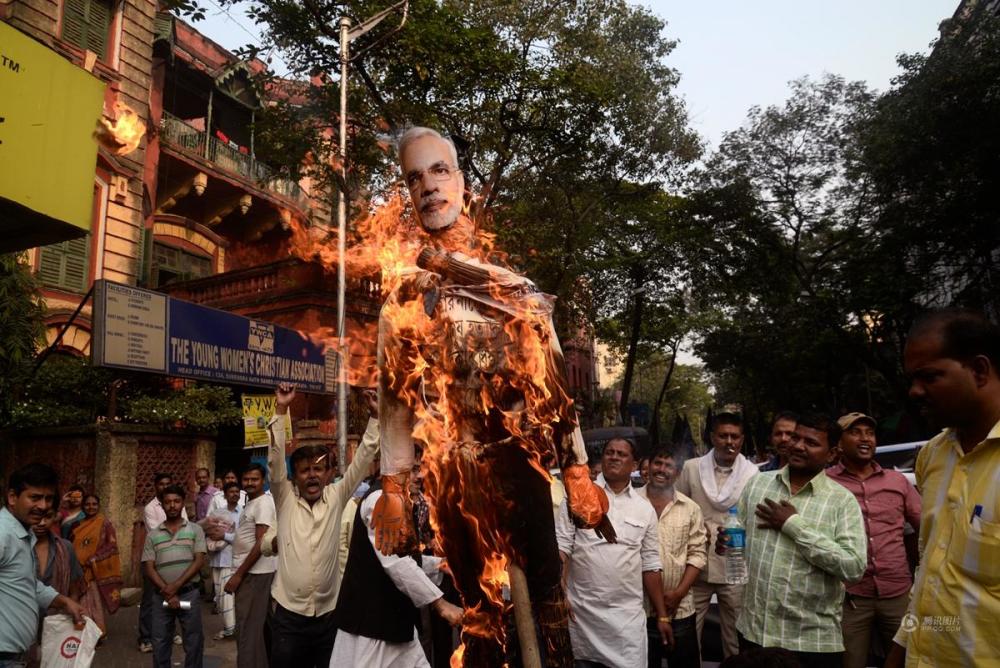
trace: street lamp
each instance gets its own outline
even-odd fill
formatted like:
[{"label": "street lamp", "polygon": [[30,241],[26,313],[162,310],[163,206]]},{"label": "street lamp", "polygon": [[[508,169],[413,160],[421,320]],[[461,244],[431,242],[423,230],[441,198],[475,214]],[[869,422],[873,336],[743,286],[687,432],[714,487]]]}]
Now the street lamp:
[{"label": "street lamp", "polygon": [[338,200],[338,300],[337,314],[338,332],[338,396],[337,407],[338,437],[338,463],[342,476],[346,471],[347,419],[347,390],[345,328],[346,273],[345,266],[346,240],[346,186],[347,180],[346,155],[348,67],[352,58],[349,52],[350,43],[368,32],[391,14],[398,11],[402,13],[401,22],[395,29],[356,54],[356,58],[380,44],[404,26],[408,12],[408,0],[402,0],[369,18],[352,29],[352,20],[346,16],[339,19],[340,39],[340,62],[341,66],[340,89],[339,157],[342,189]]}]

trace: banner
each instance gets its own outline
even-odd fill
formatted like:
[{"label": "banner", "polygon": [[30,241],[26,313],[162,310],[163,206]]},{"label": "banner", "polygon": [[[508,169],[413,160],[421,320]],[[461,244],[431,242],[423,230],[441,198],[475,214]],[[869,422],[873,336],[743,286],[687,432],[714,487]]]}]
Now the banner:
[{"label": "banner", "polygon": [[[242,399],[245,438],[244,449],[267,447],[271,444],[267,429],[267,423],[274,414],[276,405],[276,399],[274,395],[259,395],[243,394]],[[286,435],[285,443],[289,445],[292,441],[292,428],[290,414],[286,413],[284,423]]]},{"label": "banner", "polygon": [[294,330],[173,298],[163,294],[101,279],[95,282],[92,356],[94,365],[154,372],[179,377],[272,389],[281,382],[291,383],[299,390],[310,393],[332,394],[336,393],[336,355]]},{"label": "banner", "polygon": [[0,19],[0,253],[24,249],[84,236],[90,230],[94,212],[94,184],[98,145],[94,136],[102,113],[105,85],[98,77],[73,64],[62,54]]}]

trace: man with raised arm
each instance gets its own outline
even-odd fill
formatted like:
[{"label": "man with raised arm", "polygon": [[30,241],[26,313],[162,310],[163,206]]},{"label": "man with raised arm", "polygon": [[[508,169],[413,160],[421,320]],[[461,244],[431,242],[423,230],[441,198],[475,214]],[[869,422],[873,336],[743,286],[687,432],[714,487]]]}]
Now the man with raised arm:
[{"label": "man with raised arm", "polygon": [[271,590],[275,603],[271,624],[271,667],[276,668],[328,668],[336,634],[333,613],[336,603],[334,585],[339,557],[338,542],[340,523],[344,505],[365,476],[378,451],[378,422],[370,418],[361,444],[343,478],[331,484],[334,469],[330,460],[330,451],[324,446],[299,446],[291,455],[292,480],[289,480],[285,459],[285,432],[283,422],[296,392],[291,384],[283,383],[276,389],[276,414],[268,423],[271,440],[268,463],[272,475],[271,488],[278,515],[277,530],[278,565]]}]

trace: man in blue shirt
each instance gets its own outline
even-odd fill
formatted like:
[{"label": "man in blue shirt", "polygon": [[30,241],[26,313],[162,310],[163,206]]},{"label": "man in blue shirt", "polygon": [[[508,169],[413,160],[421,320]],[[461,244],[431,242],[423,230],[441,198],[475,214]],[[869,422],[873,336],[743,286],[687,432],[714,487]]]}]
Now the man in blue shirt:
[{"label": "man in blue shirt", "polygon": [[36,575],[38,571],[34,547],[36,538],[30,527],[44,519],[51,509],[57,493],[58,477],[53,469],[45,465],[34,463],[15,471],[10,477],[6,492],[6,507],[0,510],[0,668],[23,668],[26,664],[26,652],[35,640],[41,611],[50,607],[56,607],[71,615],[77,624],[83,624],[83,609],[78,603],[38,581]]}]

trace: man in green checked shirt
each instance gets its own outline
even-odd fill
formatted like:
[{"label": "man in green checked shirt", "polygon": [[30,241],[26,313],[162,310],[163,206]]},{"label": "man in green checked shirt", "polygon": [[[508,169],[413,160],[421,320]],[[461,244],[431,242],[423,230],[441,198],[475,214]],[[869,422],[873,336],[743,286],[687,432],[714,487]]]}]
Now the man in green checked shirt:
[{"label": "man in green checked shirt", "polygon": [[[750,479],[739,500],[739,517],[746,529],[746,555],[749,580],[745,590],[744,604],[737,623],[742,651],[764,647],[779,647],[793,652],[804,666],[811,668],[841,668],[844,647],[841,629],[844,583],[860,580],[867,566],[867,540],[861,510],[853,494],[825,475],[825,468],[832,460],[842,431],[834,420],[821,416],[805,416],[799,421],[788,449],[788,465],[777,471],[762,473]],[[718,544],[726,544],[721,529]]]}]

